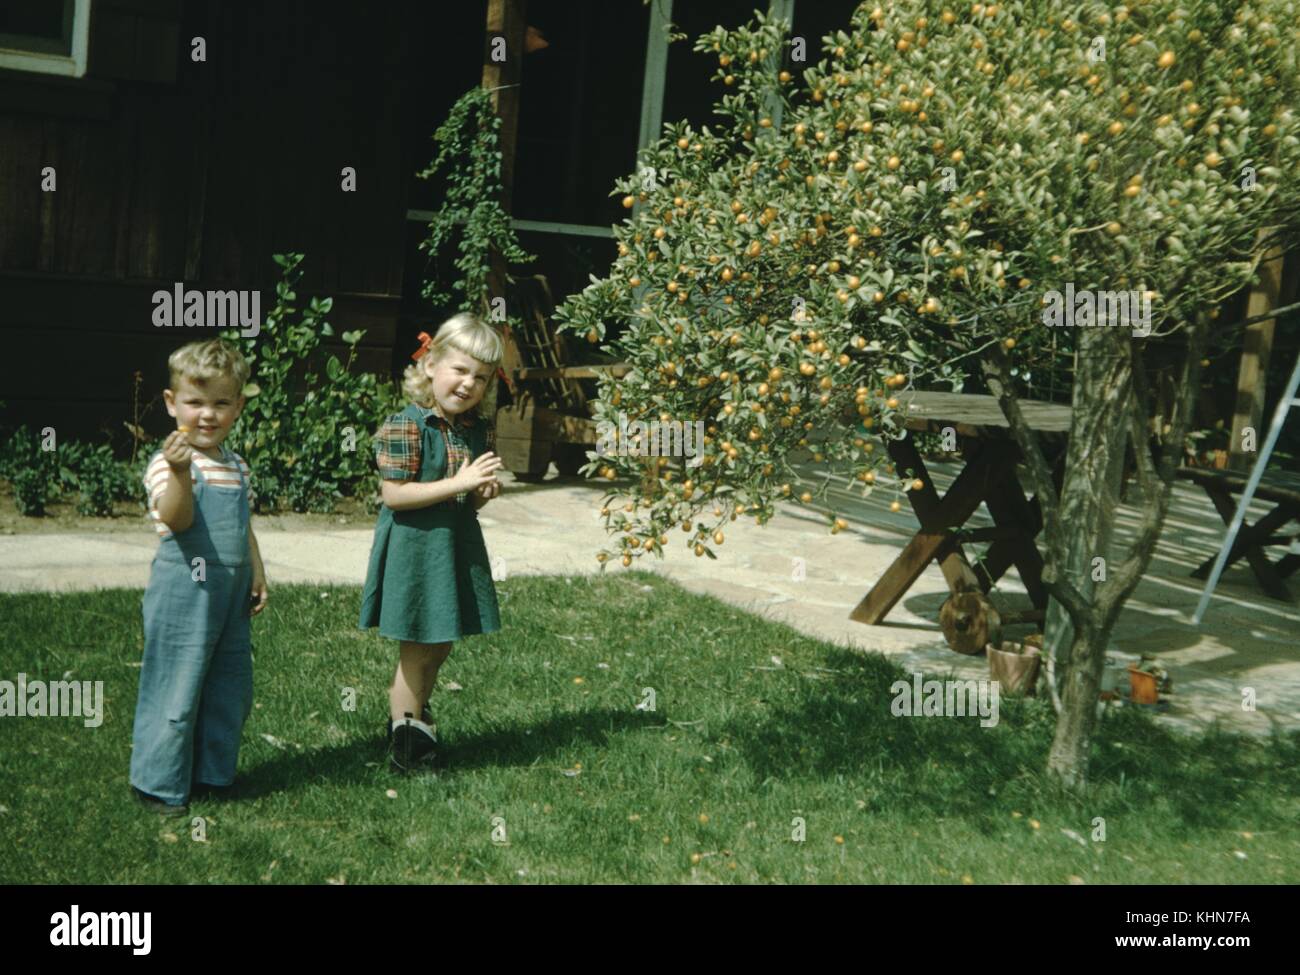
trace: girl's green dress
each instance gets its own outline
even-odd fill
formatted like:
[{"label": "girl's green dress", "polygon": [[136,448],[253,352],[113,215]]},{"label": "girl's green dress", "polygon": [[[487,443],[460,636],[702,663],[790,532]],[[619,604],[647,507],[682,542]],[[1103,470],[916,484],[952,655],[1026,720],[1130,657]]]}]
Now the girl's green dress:
[{"label": "girl's green dress", "polygon": [[[382,636],[421,643],[447,643],[468,635],[491,633],[500,629],[499,608],[484,539],[471,496],[467,495],[461,503],[454,497],[433,506],[396,512],[383,505],[379,514],[362,600],[359,628],[378,627]],[[410,404],[400,415],[415,421],[421,429],[419,482],[437,481],[451,475],[444,436],[473,459],[488,450],[488,420],[481,418],[471,427],[446,422],[435,412]]]}]

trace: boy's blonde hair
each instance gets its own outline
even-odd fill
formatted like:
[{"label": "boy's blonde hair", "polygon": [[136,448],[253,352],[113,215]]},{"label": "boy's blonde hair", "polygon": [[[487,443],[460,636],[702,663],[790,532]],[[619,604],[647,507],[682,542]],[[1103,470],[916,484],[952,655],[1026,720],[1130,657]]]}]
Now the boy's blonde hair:
[{"label": "boy's blonde hair", "polygon": [[[429,343],[424,355],[405,369],[402,384],[403,394],[413,403],[428,408],[434,406],[433,381],[426,371],[426,361],[436,366],[453,348],[493,368],[494,373],[504,356],[504,343],[497,329],[471,313],[460,313],[445,321]],[[471,412],[477,413],[478,405]]]},{"label": "boy's blonde hair", "polygon": [[232,342],[222,339],[188,343],[172,353],[168,360],[171,388],[176,389],[182,377],[200,383],[217,378],[230,378],[234,380],[237,395],[241,395],[250,373],[250,367],[241,352]]}]

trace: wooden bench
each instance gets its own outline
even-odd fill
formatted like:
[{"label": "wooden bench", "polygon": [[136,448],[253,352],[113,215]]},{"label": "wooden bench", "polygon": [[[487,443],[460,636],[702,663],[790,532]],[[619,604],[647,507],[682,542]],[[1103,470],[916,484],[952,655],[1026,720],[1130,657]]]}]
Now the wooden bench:
[{"label": "wooden bench", "polygon": [[[1275,599],[1291,602],[1292,597],[1284,580],[1300,567],[1300,555],[1288,554],[1276,562],[1271,562],[1263,550],[1268,546],[1289,545],[1292,538],[1277,532],[1291,520],[1300,521],[1300,477],[1286,472],[1265,472],[1255,493],[1255,499],[1272,503],[1274,508],[1253,524],[1243,523],[1225,564],[1225,568],[1245,557],[1265,593]],[[1232,471],[1183,467],[1177,473],[1178,478],[1198,484],[1204,489],[1226,526],[1231,524],[1237,506],[1232,497],[1242,494],[1249,475]],[[1216,558],[1212,555],[1190,574],[1202,580],[1209,575]]]}]

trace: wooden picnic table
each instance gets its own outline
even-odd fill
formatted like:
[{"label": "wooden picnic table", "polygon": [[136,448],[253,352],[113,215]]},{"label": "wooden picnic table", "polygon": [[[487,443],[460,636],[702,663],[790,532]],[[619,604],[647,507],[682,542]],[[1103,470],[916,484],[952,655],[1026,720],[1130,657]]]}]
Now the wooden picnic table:
[{"label": "wooden picnic table", "polygon": [[[880,623],[932,561],[937,561],[953,595],[944,609],[945,636],[954,649],[967,653],[982,652],[987,631],[972,614],[989,605],[982,595],[1014,564],[1035,608],[1031,613],[1001,615],[1005,622],[1043,621],[1048,599],[1041,580],[1043,560],[1034,540],[1042,528],[1042,514],[1036,498],[1027,497],[1016,470],[1021,454],[995,397],[987,395],[918,392],[899,396],[906,414],[904,438],[887,442],[887,449],[899,473],[922,480],[923,486],[907,493],[921,527],[850,615],[853,620],[872,625]],[[953,428],[965,464],[946,493],[941,498],[913,440],[913,432],[940,432]],[[1071,415],[1070,406],[1023,400],[1019,403],[1027,424],[1039,435],[1046,452],[1054,459],[1059,488]],[[995,522],[992,528],[967,529],[963,527],[983,502]],[[973,567],[963,552],[964,542],[993,542],[982,560]]]}]

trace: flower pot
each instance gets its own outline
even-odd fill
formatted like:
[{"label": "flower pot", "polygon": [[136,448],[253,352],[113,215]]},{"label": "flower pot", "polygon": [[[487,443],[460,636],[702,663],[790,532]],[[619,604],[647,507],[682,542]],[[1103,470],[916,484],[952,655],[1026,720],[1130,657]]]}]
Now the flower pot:
[{"label": "flower pot", "polygon": [[1158,700],[1158,679],[1155,675],[1130,667],[1128,671],[1130,680],[1131,700],[1136,703],[1145,704],[1155,704]]},{"label": "flower pot", "polygon": [[1000,649],[989,643],[986,649],[989,662],[990,678],[999,682],[1001,694],[1011,696],[1021,695],[1034,697],[1041,664],[1041,657],[1038,647],[1027,646],[1022,649],[1019,645],[1011,642],[1003,642]]}]

